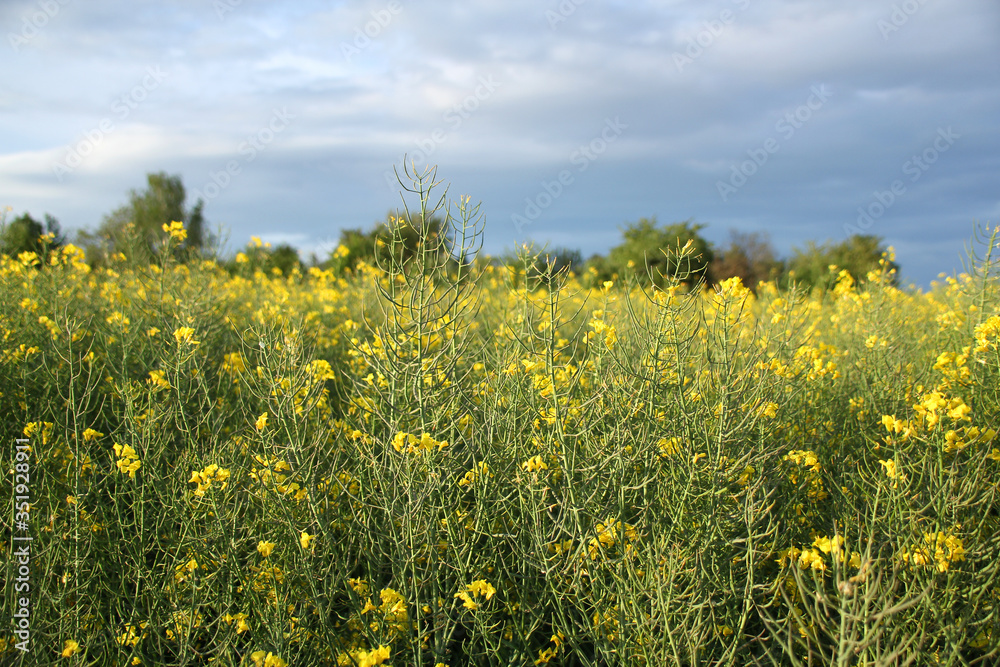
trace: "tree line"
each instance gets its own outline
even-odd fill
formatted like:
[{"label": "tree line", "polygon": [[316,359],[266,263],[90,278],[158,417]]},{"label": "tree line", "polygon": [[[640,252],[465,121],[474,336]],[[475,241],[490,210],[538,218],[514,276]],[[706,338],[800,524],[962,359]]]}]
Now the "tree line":
[{"label": "tree line", "polygon": [[[604,254],[584,259],[580,251],[568,248],[538,249],[527,247],[482,260],[499,264],[521,265],[527,277],[545,280],[562,271],[576,273],[592,285],[607,281],[635,279],[640,285],[661,284],[667,277],[682,275],[686,282],[712,284],[737,275],[751,289],[762,281],[775,281],[779,286],[830,287],[836,276],[831,267],[847,271],[857,282],[863,282],[869,272],[879,267],[887,248],[878,236],[854,235],[840,242],[809,243],[803,248],[794,248],[789,258],[779,258],[765,233],[732,231],[726,246],[717,248],[702,235],[705,225],[687,221],[661,225],[653,216],[622,226],[622,242]],[[129,191],[127,202],[105,216],[96,230],[79,230],[72,242],[83,249],[90,266],[103,266],[118,255],[143,264],[154,260],[163,251],[163,225],[175,221],[184,221],[187,237],[182,245],[171,247],[178,260],[214,259],[232,272],[256,268],[287,276],[313,265],[340,273],[354,271],[359,262],[387,266],[393,261],[404,262],[419,251],[422,239],[439,235],[448,236],[449,230],[443,219],[414,220],[394,211],[368,229],[354,228],[341,230],[338,245],[325,259],[314,256],[304,261],[293,246],[255,243],[233,257],[220,257],[218,236],[207,232],[202,199],[188,207],[181,177],[160,172],[148,174],[146,189]],[[0,251],[13,257],[25,252],[43,253],[45,246],[58,247],[68,242],[57,219],[45,214],[44,223],[26,213],[0,226]],[[687,244],[691,251],[679,266],[677,250]],[[898,265],[889,261],[895,281],[898,285]]]}]

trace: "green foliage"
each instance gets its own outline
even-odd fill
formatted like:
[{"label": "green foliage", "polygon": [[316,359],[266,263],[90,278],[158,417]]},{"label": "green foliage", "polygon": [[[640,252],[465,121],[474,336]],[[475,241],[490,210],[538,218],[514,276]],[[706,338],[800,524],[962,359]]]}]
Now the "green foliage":
[{"label": "green foliage", "polygon": [[268,267],[274,269],[280,270],[282,275],[289,276],[296,270],[301,270],[302,264],[297,249],[288,244],[280,244],[274,248],[269,257]]},{"label": "green foliage", "polygon": [[[708,273],[713,257],[712,245],[698,233],[706,226],[702,224],[692,224],[690,220],[659,227],[655,218],[642,218],[635,223],[627,224],[623,230],[624,242],[610,251],[606,263],[591,263],[598,271],[597,280],[611,280],[614,274],[624,277],[634,277],[639,284],[662,286],[672,277],[683,274],[686,282],[694,283],[711,278]],[[690,242],[693,253],[686,253],[682,262],[678,261],[678,250]]]},{"label": "green foliage", "polygon": [[[410,216],[399,212],[390,212],[384,221],[376,223],[367,233],[359,229],[347,229],[340,231],[340,245],[331,252],[323,267],[341,270],[356,270],[359,261],[372,265],[385,266],[392,263],[407,264],[421,252],[421,244],[425,238],[435,240],[441,235],[447,242],[439,247],[435,245],[435,251],[446,257],[451,255],[452,249],[449,244],[443,218],[431,217],[424,221],[418,214]],[[397,240],[391,251],[388,243],[393,237]]]},{"label": "green foliage", "polygon": [[331,252],[323,267],[337,271],[355,271],[360,261],[372,266],[385,267],[392,265],[406,265],[425,252],[432,251],[441,260],[449,260],[452,267],[461,260],[444,218],[438,215],[429,215],[425,219],[420,212],[411,213],[397,211],[388,213],[385,220],[377,223],[367,233],[358,228],[342,230],[338,247]]},{"label": "green foliage", "polygon": [[[57,249],[65,243],[65,238],[61,232],[59,222],[50,215],[46,214],[44,227],[40,222],[32,218],[27,212],[7,223],[0,225],[0,252],[9,256],[15,257],[23,252],[34,252],[41,256],[46,248]],[[41,237],[47,234],[51,236],[44,243]]]},{"label": "green foliage", "polygon": [[163,234],[162,225],[177,221],[184,222],[188,237],[183,245],[173,247],[179,259],[196,254],[214,240],[206,233],[202,199],[189,209],[185,205],[186,193],[180,176],[172,176],[160,172],[147,174],[147,187],[144,191],[132,190],[128,196],[130,201],[106,216],[96,232],[82,231],[78,234],[78,242],[85,250],[90,264],[105,264],[112,255],[120,253],[138,264],[147,263],[159,254],[162,247]]},{"label": "green foliage", "polygon": [[[792,257],[788,260],[786,273],[784,279],[785,284],[795,283],[808,288],[817,287],[828,289],[836,282],[838,271],[846,270],[857,283],[865,283],[868,272],[880,270],[880,263],[887,249],[880,237],[868,235],[854,235],[838,243],[828,241],[820,245],[810,241],[804,249],[794,248]],[[894,285],[898,285],[898,273],[899,265],[888,259],[888,268],[893,270],[892,279]]]},{"label": "green foliage", "polygon": [[378,238],[377,230],[381,227],[377,224],[374,229],[366,233],[359,228],[342,230],[338,247],[332,251],[328,259],[324,264],[324,268],[332,269],[339,273],[356,269],[358,262],[363,261],[369,264],[374,264]]}]

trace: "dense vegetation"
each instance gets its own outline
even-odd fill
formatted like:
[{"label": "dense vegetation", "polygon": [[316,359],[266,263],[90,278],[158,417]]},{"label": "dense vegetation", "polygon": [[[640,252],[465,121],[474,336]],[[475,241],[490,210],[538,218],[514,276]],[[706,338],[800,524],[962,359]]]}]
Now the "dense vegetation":
[{"label": "dense vegetation", "polygon": [[[527,250],[508,267],[478,261],[479,211],[465,198],[441,209],[430,172],[413,176],[414,213],[386,227],[370,262],[338,247],[341,265],[272,271],[263,245],[255,241],[226,267],[187,252],[184,220],[163,225],[134,258],[117,248],[93,268],[80,249],[45,236],[40,247],[0,261],[0,399],[5,496],[30,495],[30,508],[4,514],[1,558],[7,583],[19,577],[18,537],[30,536],[29,591],[3,590],[8,618],[30,601],[30,654],[19,650],[17,634],[0,632],[0,658],[5,664],[442,665],[991,664],[998,654],[1000,543],[998,528],[1000,306],[989,254],[929,293],[900,291],[889,253],[862,276],[829,265],[813,291],[728,278],[706,288],[706,262],[694,239],[667,248],[659,272],[642,280],[636,272],[603,281],[562,271]],[[31,475],[22,490],[14,473]]]}]

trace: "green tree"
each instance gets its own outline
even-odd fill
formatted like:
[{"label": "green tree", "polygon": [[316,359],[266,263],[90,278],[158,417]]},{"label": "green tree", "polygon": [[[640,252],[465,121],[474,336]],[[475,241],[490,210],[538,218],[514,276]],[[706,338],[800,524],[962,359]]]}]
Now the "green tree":
[{"label": "green tree", "polygon": [[[869,235],[853,235],[844,241],[837,243],[829,241],[819,245],[810,240],[804,249],[793,248],[793,254],[788,263],[788,271],[783,280],[784,284],[796,283],[806,287],[818,287],[829,288],[834,284],[840,270],[847,270],[857,283],[865,283],[868,272],[879,269],[879,263],[887,249],[880,237]],[[893,285],[898,285],[898,275],[899,265],[890,260],[888,269],[892,271],[891,281]]]},{"label": "green tree", "polygon": [[[694,224],[689,220],[660,227],[654,218],[641,218],[638,222],[626,225],[623,230],[624,242],[609,251],[605,270],[610,269],[622,277],[634,275],[640,284],[663,284],[665,277],[676,276],[685,282],[693,283],[703,279],[710,279],[709,270],[713,257],[712,246],[699,233],[706,225]],[[677,260],[677,251],[690,242],[693,252],[680,265]]]},{"label": "green tree", "polygon": [[121,252],[134,261],[148,262],[159,252],[164,236],[162,225],[175,221],[184,221],[188,236],[180,251],[183,256],[200,250],[207,244],[202,199],[188,210],[185,205],[186,193],[180,176],[172,176],[160,172],[147,174],[147,187],[144,191],[130,190],[128,203],[116,209],[105,217],[96,233],[84,232],[78,237],[88,250],[88,259],[101,261],[111,254]]},{"label": "green tree", "polygon": [[338,248],[333,249],[323,267],[339,270],[354,270],[359,261],[386,268],[390,265],[390,238],[397,237],[395,262],[399,265],[407,264],[420,250],[424,234],[429,239],[428,246],[435,254],[450,254],[453,249],[452,239],[446,237],[444,245],[438,245],[432,242],[443,235],[447,237],[450,231],[441,217],[431,217],[425,222],[416,215],[412,215],[408,218],[396,212],[389,212],[385,221],[377,222],[370,231],[365,232],[358,228],[342,230]]},{"label": "green tree", "polygon": [[288,244],[279,244],[269,255],[267,264],[270,269],[276,268],[280,270],[284,276],[290,276],[296,268],[301,269],[301,261],[297,249]]},{"label": "green tree", "polygon": [[59,221],[49,214],[45,214],[45,225],[33,218],[27,212],[5,225],[0,226],[0,252],[15,257],[23,252],[33,252],[41,254],[45,245],[40,238],[45,234],[50,234],[52,239],[46,244],[50,247],[59,247],[65,243],[65,238],[61,231]]}]

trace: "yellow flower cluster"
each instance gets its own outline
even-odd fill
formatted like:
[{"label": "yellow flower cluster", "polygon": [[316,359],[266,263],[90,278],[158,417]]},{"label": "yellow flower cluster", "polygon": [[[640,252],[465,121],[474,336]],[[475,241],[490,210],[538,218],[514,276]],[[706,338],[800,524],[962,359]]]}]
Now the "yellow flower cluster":
[{"label": "yellow flower cluster", "polygon": [[141,622],[138,626],[131,624],[126,625],[124,631],[117,636],[117,643],[123,646],[135,647],[141,639],[144,639],[148,633],[146,629],[149,623],[145,622]]},{"label": "yellow flower cluster", "polygon": [[131,446],[114,443],[112,447],[118,460],[116,463],[119,473],[126,474],[134,480],[136,471],[141,467],[141,463],[136,452]]},{"label": "yellow flower cluster", "polygon": [[228,373],[235,376],[245,372],[246,368],[245,360],[240,352],[232,352],[224,355],[223,360],[222,369]]},{"label": "yellow flower cluster", "polygon": [[776,403],[768,401],[769,402],[765,402],[761,408],[761,414],[770,419],[776,418],[779,407],[780,406]]},{"label": "yellow flower cluster", "polygon": [[594,629],[604,636],[608,641],[613,643],[618,639],[621,626],[619,618],[618,608],[617,605],[605,611],[595,611],[592,617]]},{"label": "yellow flower cluster", "polygon": [[[828,496],[822,484],[821,472],[822,468],[815,453],[810,450],[792,450],[782,459],[804,469],[804,480],[807,490],[807,496],[814,501],[822,501]],[[798,469],[793,469],[788,472],[788,477],[792,484],[798,484],[800,480]]]},{"label": "yellow flower cluster", "polygon": [[489,600],[495,595],[496,591],[494,587],[485,580],[475,580],[461,589],[454,597],[463,601],[463,607],[473,611],[479,609],[482,604],[480,600]]},{"label": "yellow flower cluster", "polygon": [[980,354],[984,353],[991,349],[997,349],[998,341],[1000,338],[1000,316],[994,315],[989,318],[984,322],[976,327],[974,332],[976,344],[975,353]]},{"label": "yellow flower cluster", "polygon": [[381,645],[376,648],[371,650],[357,649],[348,653],[341,654],[338,658],[338,665],[344,667],[376,667],[385,663],[391,657],[390,646]]},{"label": "yellow flower cluster", "polygon": [[975,426],[961,427],[956,430],[948,430],[945,434],[944,452],[956,452],[962,450],[971,444],[990,444],[996,436],[996,430],[989,428],[983,430]]},{"label": "yellow flower cluster", "polygon": [[933,430],[940,422],[942,417],[946,416],[953,421],[971,421],[970,413],[972,409],[960,398],[949,398],[939,391],[933,391],[922,396],[920,402],[913,405],[913,409],[920,421],[925,424],[928,430]]},{"label": "yellow flower cluster", "polygon": [[66,658],[72,657],[75,653],[79,650],[80,646],[78,642],[74,640],[65,640],[63,649],[61,653],[61,657]]},{"label": "yellow flower cluster", "polygon": [[216,464],[210,464],[201,471],[192,471],[191,478],[187,481],[198,485],[194,492],[194,496],[203,497],[212,487],[213,482],[219,483],[219,488],[224,489],[227,487],[229,478],[231,474],[230,470],[221,468]]},{"label": "yellow flower cluster", "polygon": [[562,632],[558,632],[551,637],[550,642],[554,645],[540,650],[538,658],[534,662],[535,665],[547,664],[558,656],[561,648],[565,642],[565,637]]},{"label": "yellow flower cluster", "polygon": [[563,541],[552,542],[547,545],[547,551],[551,554],[558,556],[565,553],[570,553],[573,547],[574,543],[573,539],[568,539]]},{"label": "yellow flower cluster", "polygon": [[486,463],[481,461],[472,469],[466,472],[464,476],[458,482],[459,486],[469,487],[475,483],[477,479],[484,477],[492,477],[492,476]]},{"label": "yellow flower cluster", "polygon": [[659,455],[662,459],[679,453],[681,449],[681,439],[677,436],[669,438],[661,438],[657,443],[657,447]]},{"label": "yellow flower cluster", "polygon": [[[174,578],[176,582],[181,583],[189,579],[190,575],[194,574],[199,566],[196,558],[192,557],[186,562],[175,567],[175,571]],[[200,567],[204,569],[204,565]]]},{"label": "yellow flower cluster", "polygon": [[970,352],[970,347],[965,345],[960,353],[948,352],[942,352],[937,358],[933,366],[934,370],[942,373],[944,380],[940,385],[940,389],[950,389],[954,387],[963,387],[969,383],[972,373],[967,364]]},{"label": "yellow flower cluster", "polygon": [[223,622],[231,626],[235,625],[235,629],[237,634],[250,631],[250,628],[247,622],[249,617],[247,613],[241,612],[234,615],[227,613],[222,617]]},{"label": "yellow flower cluster", "polygon": [[895,415],[882,415],[881,422],[889,434],[901,434],[902,440],[907,440],[914,436],[916,432],[914,428],[907,421],[898,419]]},{"label": "yellow flower cluster", "polygon": [[588,324],[594,331],[587,333],[587,341],[593,340],[594,337],[603,335],[603,340],[606,347],[610,349],[614,347],[618,340],[618,336],[616,328],[612,325],[607,324],[603,319],[598,319],[602,311],[595,311],[595,318]]},{"label": "yellow flower cluster", "polygon": [[815,537],[811,547],[800,549],[796,547],[791,547],[779,553],[778,564],[784,567],[790,563],[795,562],[801,570],[813,570],[819,572],[826,572],[828,566],[824,556],[832,558],[857,569],[861,566],[861,558],[858,552],[847,553],[843,548],[844,540],[842,536],[836,535],[832,538],[824,536]]},{"label": "yellow flower cluster", "polygon": [[717,287],[716,293],[720,298],[725,299],[741,300],[746,298],[751,292],[743,285],[741,277],[734,276],[733,277],[722,280]]},{"label": "yellow flower cluster", "polygon": [[179,327],[174,332],[174,338],[178,344],[198,345],[200,341],[194,339],[195,330],[190,327]]},{"label": "yellow flower cluster", "polygon": [[336,375],[332,367],[329,362],[323,359],[312,361],[308,366],[308,370],[314,382],[320,382],[335,379]]},{"label": "yellow flower cluster", "polygon": [[171,239],[179,241],[184,241],[187,237],[187,232],[184,228],[183,222],[178,221],[174,221],[169,224],[164,223],[162,226],[163,231],[168,233]]},{"label": "yellow flower cluster", "polygon": [[396,633],[406,633],[408,629],[409,614],[406,602],[398,592],[391,588],[386,588],[379,592],[380,605],[375,606],[369,597],[360,613],[364,615],[371,613],[375,613],[379,615],[381,623],[386,624],[389,629]]},{"label": "yellow flower cluster", "polygon": [[527,472],[536,472],[548,469],[548,466],[541,455],[535,455],[521,464],[521,467]]},{"label": "yellow flower cluster", "polygon": [[287,667],[288,663],[284,660],[269,651],[258,650],[251,653],[250,657],[256,667]]},{"label": "yellow flower cluster", "polygon": [[448,441],[437,441],[428,434],[422,433],[419,438],[415,435],[403,432],[399,432],[392,438],[392,445],[395,451],[407,454],[417,454],[430,452],[435,450],[439,451],[448,446]]},{"label": "yellow flower cluster", "polygon": [[903,562],[915,566],[935,566],[938,572],[943,573],[947,571],[952,564],[964,560],[965,552],[962,540],[951,533],[938,532],[924,534],[924,545],[918,545],[909,550],[903,551],[901,555]]},{"label": "yellow flower cluster", "polygon": [[30,440],[34,438],[36,434],[40,432],[42,445],[49,445],[54,425],[50,422],[30,422],[24,427],[23,431],[24,437]]},{"label": "yellow flower cluster", "polygon": [[149,372],[149,378],[147,381],[155,390],[170,389],[171,385],[165,376],[165,372],[161,370],[154,370]]},{"label": "yellow flower cluster", "polygon": [[624,547],[626,555],[631,555],[634,551],[634,544],[638,538],[638,534],[634,527],[629,524],[620,522],[616,519],[612,519],[606,522],[598,523],[594,528],[596,536],[589,541],[588,553],[590,560],[596,560],[601,552],[612,549],[615,545],[621,543]]},{"label": "yellow flower cluster", "polygon": [[884,468],[887,477],[893,481],[893,488],[897,488],[900,481],[906,481],[906,476],[901,472],[897,462],[893,459],[886,460],[879,460],[880,465]]}]

